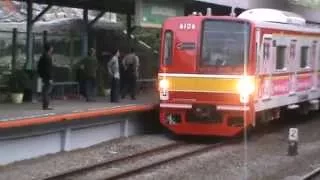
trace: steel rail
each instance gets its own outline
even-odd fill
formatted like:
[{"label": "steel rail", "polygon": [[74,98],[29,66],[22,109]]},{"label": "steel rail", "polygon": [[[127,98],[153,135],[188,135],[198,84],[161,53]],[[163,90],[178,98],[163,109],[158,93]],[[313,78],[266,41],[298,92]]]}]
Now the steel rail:
[{"label": "steel rail", "polygon": [[210,145],[208,145],[202,148],[200,148],[184,153],[168,158],[163,160],[159,161],[140,167],[122,173],[109,177],[103,179],[107,180],[113,180],[123,178],[127,178],[131,176],[133,176],[144,171],[148,170],[167,163],[179,160],[192,156],[204,153],[216,148],[220,147],[227,143],[219,142],[221,143],[217,143]]},{"label": "steel rail", "polygon": [[301,180],[311,180],[315,178],[320,176],[320,167],[318,168],[317,168],[307,174],[303,176]]},{"label": "steel rail", "polygon": [[60,173],[50,177],[44,178],[44,180],[48,180],[63,179],[67,177],[73,176],[75,175],[84,173],[95,170],[96,169],[105,166],[109,166],[109,165],[136,158],[142,157],[150,154],[164,151],[179,147],[180,146],[186,144],[182,142],[175,142],[169,144],[154,148],[131,155],[118,158],[112,160],[108,160],[97,163],[98,164],[93,164],[88,166],[82,167],[65,172]]}]

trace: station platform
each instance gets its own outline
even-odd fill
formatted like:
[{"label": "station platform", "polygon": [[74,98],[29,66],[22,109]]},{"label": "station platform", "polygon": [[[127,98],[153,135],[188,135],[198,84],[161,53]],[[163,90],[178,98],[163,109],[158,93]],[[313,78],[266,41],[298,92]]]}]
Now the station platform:
[{"label": "station platform", "polygon": [[43,124],[76,119],[80,119],[103,116],[120,114],[127,112],[144,111],[153,109],[158,103],[158,98],[156,93],[149,93],[151,92],[138,96],[136,100],[132,100],[128,97],[125,99],[121,99],[119,103],[110,103],[108,98],[97,98],[95,102],[87,102],[83,100],[54,100],[50,103],[54,110],[41,110],[41,103],[34,103],[12,104],[11,103],[5,104],[0,104],[0,129],[18,127],[22,127],[26,126]]},{"label": "station platform", "polygon": [[156,92],[139,94],[136,100],[131,100],[129,97],[120,101],[119,103],[110,103],[108,98],[97,98],[96,102],[87,102],[83,100],[56,100],[52,101],[52,106],[55,110],[41,110],[41,103],[5,104],[0,104],[0,155],[0,165],[4,165],[23,160],[30,159],[54,153],[75,150],[92,146],[107,141],[123,137],[128,137],[134,135],[154,133],[161,128],[158,118],[158,97]]}]

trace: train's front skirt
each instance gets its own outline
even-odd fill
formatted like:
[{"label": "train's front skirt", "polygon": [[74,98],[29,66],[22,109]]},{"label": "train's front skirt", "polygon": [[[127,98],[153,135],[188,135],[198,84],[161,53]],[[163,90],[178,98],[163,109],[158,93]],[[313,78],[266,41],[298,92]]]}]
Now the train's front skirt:
[{"label": "train's front skirt", "polygon": [[251,119],[249,109],[247,106],[234,106],[220,105],[222,106],[203,104],[194,105],[178,104],[169,104],[161,103],[160,106],[160,120],[163,125],[172,131],[177,134],[184,135],[202,135],[225,136],[234,136],[241,132],[243,129],[245,122],[250,122]]}]

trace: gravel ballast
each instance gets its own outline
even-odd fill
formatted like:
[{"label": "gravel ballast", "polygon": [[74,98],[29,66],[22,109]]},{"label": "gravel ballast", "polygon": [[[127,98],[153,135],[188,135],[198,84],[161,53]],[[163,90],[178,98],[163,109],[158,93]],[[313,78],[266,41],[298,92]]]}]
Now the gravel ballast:
[{"label": "gravel ballast", "polygon": [[[277,131],[260,136],[251,138],[246,147],[242,144],[228,145],[218,148],[206,153],[170,163],[148,171],[131,178],[132,180],[145,179],[158,179],[162,180],[173,179],[196,180],[194,179],[215,180],[227,180],[244,179],[246,170],[248,179],[257,180],[268,180],[287,179],[294,180],[320,166],[320,133],[319,129],[320,125],[320,116],[297,125],[289,125]],[[174,142],[164,135],[147,135],[121,139],[101,144],[90,148],[72,152],[52,155],[32,160],[24,161],[0,168],[0,179],[40,179],[54,174],[60,172],[117,157],[131,154]],[[287,156],[288,142],[288,131],[290,127],[295,127],[299,128],[299,154],[296,156]],[[244,167],[245,151],[247,155],[247,168]],[[94,176],[89,179],[95,179]]]},{"label": "gravel ballast", "polygon": [[145,135],[143,136],[135,136],[127,138],[123,138],[103,143],[89,148],[73,151],[71,152],[59,153],[38,158],[30,160],[27,160],[11,164],[6,166],[0,167],[0,180],[21,180],[42,179],[46,177],[72,169],[78,168],[103,161],[133,154],[160,146],[172,143],[174,141],[162,135]]},{"label": "gravel ballast", "polygon": [[[318,117],[298,125],[290,125],[276,132],[270,133],[258,138],[253,138],[248,142],[246,148],[244,144],[225,146],[207,153],[180,161],[174,162],[131,178],[133,180],[143,179],[176,180],[193,180],[197,179],[206,180],[243,180],[247,171],[247,179],[254,180],[294,180],[319,167],[320,167],[320,118]],[[288,135],[289,127],[295,127],[299,128],[299,154],[296,156],[287,156],[288,144]],[[247,168],[245,168],[245,148],[247,153]]]}]

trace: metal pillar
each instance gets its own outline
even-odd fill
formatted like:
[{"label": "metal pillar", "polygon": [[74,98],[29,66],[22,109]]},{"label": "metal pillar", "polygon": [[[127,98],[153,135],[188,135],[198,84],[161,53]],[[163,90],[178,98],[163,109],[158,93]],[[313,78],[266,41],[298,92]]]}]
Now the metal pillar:
[{"label": "metal pillar", "polygon": [[33,45],[32,32],[34,23],[40,19],[52,6],[53,5],[48,5],[42,12],[33,19],[33,0],[27,0],[27,25],[26,44],[26,67],[25,65],[26,70],[32,70],[34,66],[32,51],[33,53]]},{"label": "metal pillar", "polygon": [[[92,28],[95,23],[98,22],[99,19],[105,15],[105,11],[100,12],[92,21],[91,19],[90,23],[88,20],[88,30],[89,32],[90,28]],[[91,42],[89,43],[93,45],[93,48],[97,49],[96,48],[96,36],[90,36]]]},{"label": "metal pillar", "polygon": [[47,38],[48,34],[47,31],[43,31],[43,45],[47,43]]},{"label": "metal pillar", "polygon": [[33,68],[32,50],[32,45],[33,47],[32,40],[32,29],[33,25],[32,21],[33,15],[32,9],[33,11],[33,4],[32,0],[27,0],[27,25],[26,42],[26,69],[28,70],[32,70]]},{"label": "metal pillar", "polygon": [[12,40],[12,61],[11,68],[12,72],[15,72],[16,68],[17,51],[17,29],[15,28],[13,29]]},{"label": "metal pillar", "polygon": [[235,11],[236,7],[234,6],[232,6],[231,9],[230,16],[235,17],[236,17],[236,15]]},{"label": "metal pillar", "polygon": [[89,37],[89,31],[92,26],[106,13],[104,11],[99,13],[92,21],[89,21],[88,16],[88,9],[84,9],[83,12],[83,21],[84,27],[82,33],[82,56],[86,56],[88,55]]},{"label": "metal pillar", "polygon": [[52,5],[48,5],[45,9],[41,10],[43,11],[39,13],[32,21],[33,24],[41,18],[47,11],[51,9]]},{"label": "metal pillar", "polygon": [[83,12],[83,18],[84,24],[82,39],[82,56],[87,56],[88,54],[88,49],[89,37],[88,39],[89,34],[88,17],[88,9],[84,9]]},{"label": "metal pillar", "polygon": [[[72,31],[71,30],[69,34],[70,40],[69,47],[70,63],[70,67],[75,67],[74,66],[74,55],[75,57],[74,48],[75,50],[74,43],[74,35]],[[72,68],[71,68],[69,72],[69,80],[73,78],[72,77],[74,69]]]},{"label": "metal pillar", "polygon": [[89,21],[89,27],[92,27],[94,24],[95,23],[105,14],[105,11],[100,12],[90,23]]},{"label": "metal pillar", "polygon": [[129,14],[127,14],[126,17],[126,26],[127,34],[128,46],[130,52],[131,44],[131,35],[135,27],[132,26],[132,16]]},{"label": "metal pillar", "polygon": [[[27,72],[28,72],[31,79],[33,78],[34,63],[33,45],[35,39],[34,38],[32,35],[33,27],[34,23],[41,18],[41,16],[45,14],[45,13],[53,6],[49,5],[38,15],[33,19],[33,0],[26,0],[27,6],[27,23],[26,42],[26,63],[24,67]],[[31,101],[32,101],[33,97],[30,97]],[[31,89],[31,93],[32,95],[32,91]]]}]

